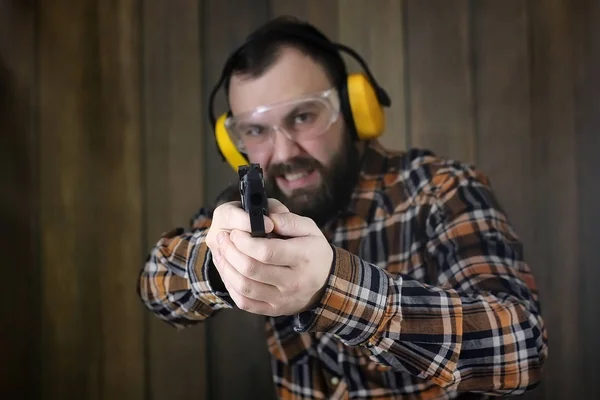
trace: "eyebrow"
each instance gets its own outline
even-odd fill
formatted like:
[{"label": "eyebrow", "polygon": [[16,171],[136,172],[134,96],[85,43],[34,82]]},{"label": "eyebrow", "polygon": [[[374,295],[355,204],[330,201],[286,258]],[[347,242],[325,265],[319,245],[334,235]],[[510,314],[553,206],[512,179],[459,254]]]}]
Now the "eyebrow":
[{"label": "eyebrow", "polygon": [[[303,104],[295,106],[282,117],[283,120],[289,119],[290,117],[304,109],[309,108],[314,108],[314,103],[303,103]],[[239,127],[262,127],[266,126],[264,122],[256,122],[252,121],[248,122],[245,121],[238,124]]]},{"label": "eyebrow", "polygon": [[311,103],[309,104],[303,103],[302,105],[298,105],[296,106],[286,114],[286,118],[302,110],[303,109],[314,107],[315,106]]}]

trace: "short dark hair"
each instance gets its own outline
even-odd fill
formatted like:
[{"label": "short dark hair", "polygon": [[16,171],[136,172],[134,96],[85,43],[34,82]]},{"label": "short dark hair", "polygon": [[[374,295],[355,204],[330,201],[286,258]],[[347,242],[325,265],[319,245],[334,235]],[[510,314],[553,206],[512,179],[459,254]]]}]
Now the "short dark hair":
[{"label": "short dark hair", "polygon": [[[260,77],[278,58],[283,47],[287,46],[295,48],[306,54],[323,67],[327,75],[334,85],[339,88],[344,82],[347,76],[346,66],[340,54],[335,50],[326,36],[314,26],[291,16],[280,16],[269,21],[248,35],[244,44],[232,57],[228,63],[228,70],[224,82],[225,93],[228,94],[231,76],[235,74],[246,74],[252,77]],[[303,39],[308,37],[322,41],[325,45],[316,44],[314,40]]]}]

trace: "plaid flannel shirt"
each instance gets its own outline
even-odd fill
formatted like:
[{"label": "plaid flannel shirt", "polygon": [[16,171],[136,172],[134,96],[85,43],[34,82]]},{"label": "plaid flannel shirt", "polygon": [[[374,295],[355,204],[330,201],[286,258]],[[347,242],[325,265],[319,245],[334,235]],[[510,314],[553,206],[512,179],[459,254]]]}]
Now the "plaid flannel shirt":
[{"label": "plaid flannel shirt", "polygon": [[[465,392],[477,393],[476,397],[521,393],[539,384],[543,364],[547,356],[547,336],[541,315],[534,279],[523,257],[522,244],[493,195],[487,178],[471,166],[439,157],[428,151],[416,149],[404,152],[389,152],[374,140],[368,147],[360,178],[349,205],[324,232],[334,250],[334,261],[324,294],[316,308],[298,315],[266,318],[266,332],[276,390],[281,399],[449,399]],[[159,317],[179,329],[205,320],[216,312],[233,306],[212,263],[210,251],[204,242],[212,213],[202,208],[189,230],[178,229],[163,235],[152,250],[140,274],[138,292],[145,305]]]}]

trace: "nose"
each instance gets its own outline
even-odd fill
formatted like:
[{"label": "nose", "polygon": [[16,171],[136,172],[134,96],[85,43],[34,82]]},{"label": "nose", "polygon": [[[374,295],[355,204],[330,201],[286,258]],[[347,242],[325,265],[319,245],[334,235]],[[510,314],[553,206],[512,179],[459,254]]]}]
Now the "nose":
[{"label": "nose", "polygon": [[297,142],[294,141],[288,134],[288,133],[278,128],[274,133],[273,138],[273,151],[272,162],[281,163],[293,158],[297,156],[302,152]]}]

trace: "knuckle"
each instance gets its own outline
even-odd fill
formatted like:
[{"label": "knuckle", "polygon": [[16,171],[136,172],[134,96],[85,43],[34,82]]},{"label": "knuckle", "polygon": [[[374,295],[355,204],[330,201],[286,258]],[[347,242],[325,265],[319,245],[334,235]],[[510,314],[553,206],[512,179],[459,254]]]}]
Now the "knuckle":
[{"label": "knuckle", "polygon": [[223,216],[223,211],[224,205],[219,205],[213,212],[213,221],[214,221],[218,222]]},{"label": "knuckle", "polygon": [[252,294],[252,290],[249,284],[242,283],[239,288],[238,291],[244,296],[249,296]]},{"label": "knuckle", "polygon": [[239,309],[244,311],[248,311],[250,310],[250,306],[248,302],[243,298],[238,298],[236,301],[236,303]]},{"label": "knuckle", "polygon": [[267,314],[270,316],[275,316],[280,315],[280,306],[275,304],[270,304],[268,309]]},{"label": "knuckle", "polygon": [[273,258],[273,248],[266,244],[262,246],[261,247],[258,252],[258,260],[264,263],[269,263]]},{"label": "knuckle", "polygon": [[301,225],[301,221],[303,222],[305,217],[301,216],[297,216],[296,218],[290,218],[290,224],[293,228],[294,229],[299,229],[297,228]]},{"label": "knuckle", "polygon": [[283,295],[288,297],[292,297],[294,294],[299,292],[301,288],[301,283],[300,285],[299,279],[292,279],[287,282],[283,288]]},{"label": "knuckle", "polygon": [[251,277],[255,272],[256,268],[254,264],[249,259],[245,259],[241,264],[240,268],[241,272],[244,276]]},{"label": "knuckle", "polygon": [[303,285],[302,284],[300,279],[295,279],[297,280],[293,280],[291,284],[291,289],[293,293],[296,293],[300,291]]},{"label": "knuckle", "polygon": [[226,240],[220,245],[218,247],[219,249],[222,255],[222,256],[226,257],[228,255],[229,251],[229,245]]},{"label": "knuckle", "polygon": [[227,226],[230,224],[233,217],[233,207],[228,204],[222,204],[215,209],[213,214],[214,220],[217,226],[221,227]]},{"label": "knuckle", "polygon": [[213,248],[214,248],[215,242],[214,238],[215,234],[216,233],[214,233],[216,229],[213,227],[210,227],[206,236],[206,243],[208,247]]},{"label": "knuckle", "polygon": [[284,213],[277,215],[277,221],[279,226],[282,227],[282,228],[287,226],[288,224],[288,218],[289,220],[288,214]]},{"label": "knuckle", "polygon": [[292,214],[288,213],[286,214],[285,215],[285,223],[287,227],[293,230],[295,230],[296,229],[297,221],[293,216]]}]

